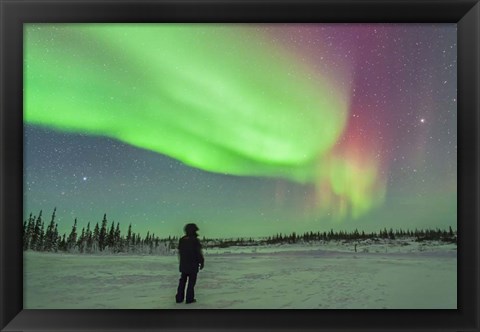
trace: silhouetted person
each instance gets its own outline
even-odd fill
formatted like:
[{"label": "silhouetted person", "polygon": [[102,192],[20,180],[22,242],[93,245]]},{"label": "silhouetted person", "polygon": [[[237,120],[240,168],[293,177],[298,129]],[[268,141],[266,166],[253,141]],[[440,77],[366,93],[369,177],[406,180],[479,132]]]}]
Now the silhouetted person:
[{"label": "silhouetted person", "polygon": [[[196,302],[194,295],[194,289],[199,269],[203,269],[204,265],[204,258],[202,252],[200,241],[199,242],[197,232],[199,229],[195,224],[191,223],[184,226],[185,235],[179,241],[178,249],[180,262],[179,269],[181,276],[180,278],[176,296],[176,302],[179,303],[183,302],[184,298],[186,303],[191,303]],[[185,287],[187,283],[188,279],[188,284],[186,294],[185,298]]]}]

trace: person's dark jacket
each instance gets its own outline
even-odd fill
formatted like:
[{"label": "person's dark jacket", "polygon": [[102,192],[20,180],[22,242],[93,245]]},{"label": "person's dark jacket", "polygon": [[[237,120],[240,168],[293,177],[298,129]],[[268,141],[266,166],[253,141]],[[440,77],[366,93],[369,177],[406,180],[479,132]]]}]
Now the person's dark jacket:
[{"label": "person's dark jacket", "polygon": [[200,242],[197,237],[185,235],[180,239],[178,248],[180,257],[180,265],[179,270],[183,273],[198,273],[199,267],[203,269],[204,262],[204,258],[202,252],[202,248]]}]

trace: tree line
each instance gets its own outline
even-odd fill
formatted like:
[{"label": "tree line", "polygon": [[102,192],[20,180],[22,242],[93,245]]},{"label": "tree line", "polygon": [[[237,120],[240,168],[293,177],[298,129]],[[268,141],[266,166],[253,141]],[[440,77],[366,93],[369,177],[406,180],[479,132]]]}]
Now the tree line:
[{"label": "tree line", "polygon": [[[131,223],[125,236],[121,233],[120,224],[113,221],[109,224],[105,213],[101,223],[96,223],[92,230],[90,223],[78,233],[76,218],[69,234],[60,235],[58,231],[58,225],[55,221],[56,215],[56,207],[49,222],[45,228],[41,210],[37,216],[30,216],[23,224],[23,249],[47,252],[63,252],[92,254],[97,253],[128,253],[151,254],[164,254],[173,253],[179,238],[172,236],[161,238],[148,231],[144,238],[138,233],[133,232]],[[393,239],[411,238],[417,241],[424,241],[433,240],[457,243],[457,234],[450,226],[448,230],[436,229],[405,230],[399,229],[384,229],[377,232],[366,233],[357,229],[353,231],[336,231],[332,229],[328,232],[306,232],[302,234],[281,234],[260,238],[210,239],[203,237],[202,242],[204,248],[239,246],[248,246],[278,244],[307,243],[322,241],[356,241],[369,239],[376,241],[383,239]]]},{"label": "tree line", "polygon": [[284,243],[282,242],[294,243],[299,241],[308,242],[314,241],[345,240],[385,239],[413,238],[417,241],[435,240],[456,241],[456,234],[450,226],[448,230],[443,230],[438,228],[434,229],[406,230],[399,229],[393,230],[392,227],[389,231],[385,228],[377,233],[375,232],[366,233],[363,231],[360,232],[356,229],[350,232],[346,231],[340,231],[334,232],[333,229],[328,232],[308,232],[298,235],[295,232],[289,235],[278,234],[273,237],[269,237],[264,241],[267,243]]},{"label": "tree line", "polygon": [[281,244],[306,243],[325,241],[359,241],[369,239],[373,241],[403,239],[412,239],[417,242],[428,241],[440,241],[452,243],[457,243],[457,233],[450,226],[448,230],[436,228],[437,229],[425,229],[405,230],[399,229],[395,230],[391,229],[387,230],[386,228],[377,232],[373,232],[367,233],[356,229],[352,231],[334,231],[332,228],[330,231],[306,232],[302,234],[298,234],[294,232],[287,234],[278,233],[278,234],[259,239],[246,238],[226,239],[203,239],[203,247],[220,247],[224,248],[234,246],[245,246],[258,245]]},{"label": "tree line", "polygon": [[31,212],[28,219],[23,222],[23,250],[30,250],[48,252],[92,253],[131,253],[154,254],[164,254],[169,252],[175,248],[175,243],[179,240],[175,237],[170,237],[162,239],[154,234],[147,233],[145,237],[132,231],[132,225],[130,224],[126,235],[122,235],[120,228],[120,224],[112,222],[109,227],[106,214],[104,214],[102,222],[99,225],[98,221],[92,229],[89,222],[79,233],[77,229],[77,219],[75,218],[71,231],[67,237],[66,233],[60,235],[58,231],[58,225],[55,221],[56,215],[56,207],[45,230],[45,224],[42,217],[42,211],[39,212],[38,216],[32,216]]}]

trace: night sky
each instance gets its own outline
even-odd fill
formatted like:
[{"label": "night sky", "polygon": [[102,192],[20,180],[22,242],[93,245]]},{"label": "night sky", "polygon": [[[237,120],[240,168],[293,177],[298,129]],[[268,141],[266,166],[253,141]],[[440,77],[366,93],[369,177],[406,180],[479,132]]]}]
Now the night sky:
[{"label": "night sky", "polygon": [[105,212],[109,221],[119,222],[124,232],[130,223],[138,233],[154,232],[158,236],[181,235],[184,223],[196,222],[203,237],[263,236],[284,233],[335,229],[375,231],[385,228],[456,228],[457,201],[457,73],[456,24],[260,24],[256,25],[152,24],[28,24],[25,29],[24,70],[24,217],[42,211],[47,223],[55,206],[60,233],[69,232],[75,217],[81,227],[101,221]]}]

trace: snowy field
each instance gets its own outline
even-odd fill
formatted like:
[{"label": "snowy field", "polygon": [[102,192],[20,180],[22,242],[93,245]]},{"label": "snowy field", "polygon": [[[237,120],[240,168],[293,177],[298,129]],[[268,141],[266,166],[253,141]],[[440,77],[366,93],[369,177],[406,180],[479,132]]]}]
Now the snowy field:
[{"label": "snowy field", "polygon": [[382,243],[384,244],[360,243],[355,254],[352,243],[331,243],[311,245],[291,245],[260,247],[241,247],[205,250],[206,268],[199,273],[196,289],[197,304],[175,304],[174,299],[179,275],[177,255],[173,254],[168,256],[88,255],[53,254],[30,252],[24,253],[24,308],[29,309],[107,309],[188,309],[389,309],[410,308],[455,309],[457,305],[457,253],[455,244],[398,242]]}]

